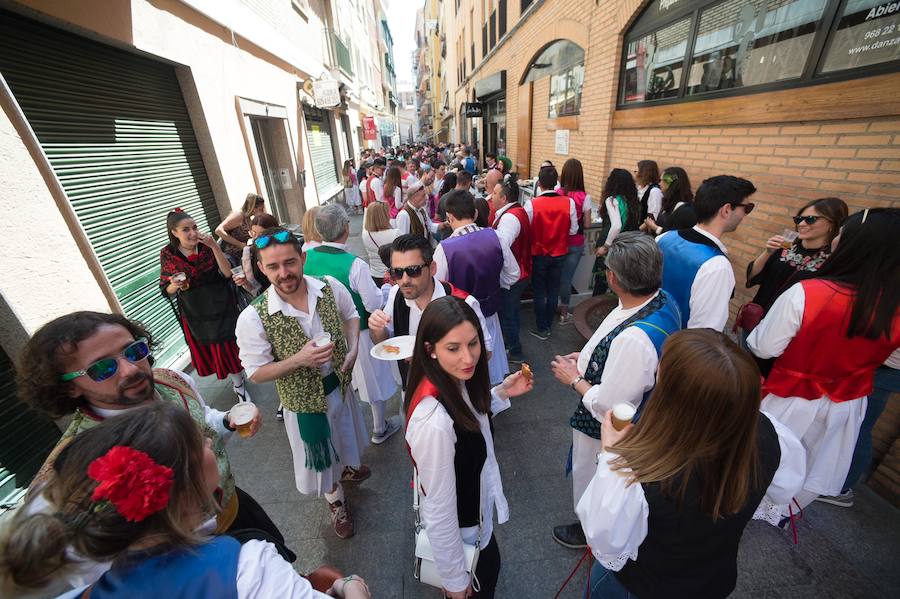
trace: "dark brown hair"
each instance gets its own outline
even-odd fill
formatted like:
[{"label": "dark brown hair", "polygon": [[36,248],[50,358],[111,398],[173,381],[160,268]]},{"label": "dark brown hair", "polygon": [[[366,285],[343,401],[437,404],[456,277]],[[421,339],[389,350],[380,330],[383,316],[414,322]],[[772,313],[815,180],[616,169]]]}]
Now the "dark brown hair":
[{"label": "dark brown hair", "polygon": [[563,165],[559,180],[559,184],[565,192],[579,191],[584,192],[585,188],[582,163],[578,159],[570,158]]},{"label": "dark brown hair", "polygon": [[64,382],[59,379],[64,372],[63,360],[78,351],[78,344],[92,336],[103,326],[121,326],[135,338],[145,337],[153,348],[152,336],[139,322],[131,320],[122,315],[88,311],[79,311],[59,317],[41,326],[27,342],[19,358],[17,385],[19,397],[32,406],[56,418],[72,413],[84,404],[84,400],[72,398],[68,392],[73,382]]},{"label": "dark brown hair", "polygon": [[[442,369],[437,359],[430,358],[435,346],[455,327],[465,322],[472,324],[478,333],[481,351],[473,376],[465,384],[472,405],[478,413],[485,414],[490,410],[490,379],[484,335],[478,317],[472,308],[462,299],[452,296],[445,296],[429,303],[423,313],[418,327],[413,355],[411,361],[404,409],[408,410],[416,389],[423,380],[428,379],[438,390],[438,400],[445,408],[455,423],[470,431],[479,431],[478,421],[465,404],[456,381]],[[427,343],[432,349],[426,348]]]},{"label": "dark brown hair", "polygon": [[[18,510],[0,543],[0,579],[5,587],[35,590],[46,585],[73,563],[69,550],[97,562],[114,561],[124,556],[129,546],[140,540],[158,540],[165,547],[185,547],[204,541],[195,528],[217,508],[207,489],[203,469],[204,438],[187,410],[164,401],[155,401],[148,405],[107,419],[95,427],[78,435],[57,455],[47,485],[32,490],[23,506]],[[162,510],[138,522],[127,521],[112,505],[98,510],[91,496],[98,483],[87,476],[88,466],[115,446],[126,446],[146,453],[156,462],[173,470],[173,481],[167,506]],[[44,497],[54,512],[29,509],[37,497]]]},{"label": "dark brown hair", "polygon": [[175,251],[179,246],[179,242],[172,232],[177,226],[177,224],[183,220],[192,219],[192,217],[187,213],[179,209],[177,209],[168,213],[166,221],[167,233],[170,247]]},{"label": "dark brown hair", "polygon": [[661,211],[670,214],[674,211],[679,202],[690,203],[693,198],[693,193],[690,181],[686,172],[683,168],[676,166],[670,166],[663,170],[663,177],[667,175],[672,179],[663,193],[661,204]]},{"label": "dark brown hair", "polygon": [[280,226],[277,220],[273,215],[266,213],[251,216],[251,226],[258,226],[267,229]]},{"label": "dark brown hair", "polygon": [[636,179],[640,180],[644,185],[659,184],[660,177],[659,174],[659,168],[656,162],[652,160],[642,160],[637,163],[637,174]]},{"label": "dark brown hair", "polygon": [[830,226],[827,245],[838,235],[841,227],[848,217],[849,212],[847,204],[841,199],[833,197],[827,197],[810,201],[799,209],[795,215],[800,216],[806,209],[812,208],[820,215],[829,220]]},{"label": "dark brown hair", "polygon": [[394,193],[395,189],[401,188],[402,184],[401,172],[399,168],[395,166],[391,166],[387,171],[384,182],[383,193],[384,201],[393,206],[394,200]]},{"label": "dark brown hair", "polygon": [[620,456],[612,462],[614,470],[630,468],[631,472],[626,475],[632,483],[659,483],[662,494],[682,500],[690,483],[698,485],[700,509],[714,520],[741,511],[758,479],[759,461],[757,441],[757,427],[760,403],[760,373],[754,360],[723,334],[709,329],[688,329],[673,334],[665,343],[658,370],[658,381],[639,421],[613,449]]}]

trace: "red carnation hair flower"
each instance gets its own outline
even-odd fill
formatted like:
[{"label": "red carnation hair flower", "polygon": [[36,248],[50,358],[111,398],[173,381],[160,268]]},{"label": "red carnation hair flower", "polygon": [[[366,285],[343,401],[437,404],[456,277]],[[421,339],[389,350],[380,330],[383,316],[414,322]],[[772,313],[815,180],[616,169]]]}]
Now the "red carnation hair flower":
[{"label": "red carnation hair flower", "polygon": [[177,207],[173,209],[173,212],[179,212],[177,213],[183,212],[182,208],[178,207]]},{"label": "red carnation hair flower", "polygon": [[146,453],[126,446],[114,446],[103,456],[94,460],[89,467],[87,473],[90,478],[100,483],[95,489],[91,497],[92,501],[109,501],[126,520],[132,522],[139,522],[165,508],[169,500],[169,492],[173,482],[173,470],[158,463]]}]

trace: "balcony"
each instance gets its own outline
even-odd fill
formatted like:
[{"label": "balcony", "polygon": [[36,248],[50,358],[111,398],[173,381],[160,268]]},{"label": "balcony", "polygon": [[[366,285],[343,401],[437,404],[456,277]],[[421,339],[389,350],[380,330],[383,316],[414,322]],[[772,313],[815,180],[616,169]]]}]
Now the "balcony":
[{"label": "balcony", "polygon": [[349,46],[342,41],[336,34],[331,33],[333,43],[334,57],[333,66],[336,66],[349,76],[353,76],[351,53]]}]

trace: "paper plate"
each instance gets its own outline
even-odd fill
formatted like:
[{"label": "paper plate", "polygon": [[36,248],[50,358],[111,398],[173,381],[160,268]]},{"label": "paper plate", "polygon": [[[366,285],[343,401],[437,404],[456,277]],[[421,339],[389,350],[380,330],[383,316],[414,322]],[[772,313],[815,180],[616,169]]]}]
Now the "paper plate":
[{"label": "paper plate", "polygon": [[[374,346],[370,351],[370,355],[374,358],[387,361],[396,361],[412,357],[415,340],[415,336],[408,335],[390,338]],[[386,346],[390,346],[399,348],[399,352],[395,353],[386,351]]]}]

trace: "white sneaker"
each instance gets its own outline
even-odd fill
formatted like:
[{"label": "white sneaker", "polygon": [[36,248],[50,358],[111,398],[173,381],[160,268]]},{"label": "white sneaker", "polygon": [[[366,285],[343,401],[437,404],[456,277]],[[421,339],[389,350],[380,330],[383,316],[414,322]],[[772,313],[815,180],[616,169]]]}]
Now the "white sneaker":
[{"label": "white sneaker", "polygon": [[574,321],[574,317],[572,313],[568,313],[564,315],[560,315],[559,321],[561,326],[562,325],[566,325],[570,324]]},{"label": "white sneaker", "polygon": [[374,432],[371,438],[371,442],[377,445],[383,443],[401,428],[401,423],[398,416],[393,416],[385,421],[385,427],[383,432]]},{"label": "white sneaker", "polygon": [[242,385],[238,386],[233,386],[233,390],[238,399],[239,402],[252,402],[252,400],[248,390],[247,391],[246,385]]}]

